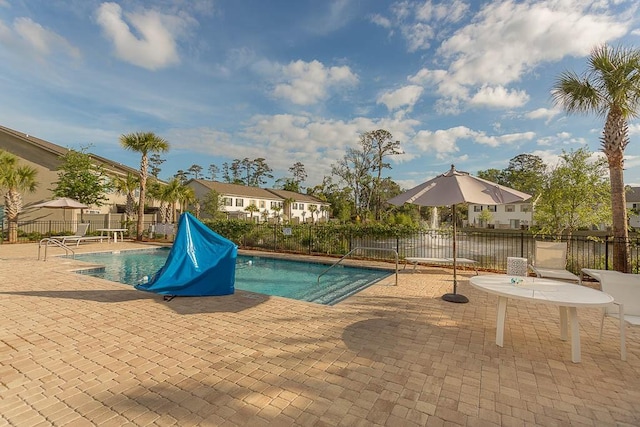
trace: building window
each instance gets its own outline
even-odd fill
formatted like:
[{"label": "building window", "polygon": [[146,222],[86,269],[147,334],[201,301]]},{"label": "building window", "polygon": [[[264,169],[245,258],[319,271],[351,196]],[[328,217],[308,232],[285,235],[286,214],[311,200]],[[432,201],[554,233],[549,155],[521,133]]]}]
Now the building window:
[{"label": "building window", "polygon": [[257,206],[256,201],[257,200],[250,200],[249,205],[252,206]]},{"label": "building window", "polygon": [[299,203],[298,205],[298,209],[303,210],[304,212],[305,208],[305,205],[303,203]]},{"label": "building window", "polygon": [[474,212],[481,212],[483,210],[483,206],[481,205],[474,205]]},{"label": "building window", "polygon": [[281,207],[281,202],[272,201],[270,204],[271,209],[277,208]]},{"label": "building window", "polygon": [[530,212],[531,208],[530,205],[521,205],[520,207],[520,211],[523,212]]},{"label": "building window", "polygon": [[264,209],[266,206],[266,202],[263,200],[262,199],[259,203],[259,205],[260,209]]},{"label": "building window", "polygon": [[243,207],[244,205],[244,199],[240,198],[236,198],[236,201],[235,206],[238,207]]},{"label": "building window", "polygon": [[497,206],[495,205],[489,205],[488,207],[487,205],[487,210],[490,212],[496,212]]},{"label": "building window", "polygon": [[513,205],[505,205],[505,212],[515,212],[515,206]]},{"label": "building window", "polygon": [[223,200],[224,207],[225,206],[233,206],[232,198],[228,197],[224,197]]}]

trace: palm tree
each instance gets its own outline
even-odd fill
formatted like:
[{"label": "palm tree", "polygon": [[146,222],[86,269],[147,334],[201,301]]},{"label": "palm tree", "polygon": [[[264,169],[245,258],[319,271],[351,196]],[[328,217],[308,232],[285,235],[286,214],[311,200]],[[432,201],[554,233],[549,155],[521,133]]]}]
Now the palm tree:
[{"label": "palm tree", "polygon": [[18,216],[22,209],[22,191],[33,193],[36,189],[38,184],[36,180],[37,172],[35,168],[25,165],[18,165],[18,158],[13,154],[0,150],[0,188],[7,190],[4,196],[4,200],[5,204],[4,208],[9,226],[9,243],[16,243],[18,232]]},{"label": "palm tree", "polygon": [[254,213],[259,212],[259,208],[254,204],[251,204],[244,209],[244,210],[250,213],[250,219],[252,223],[253,221],[253,219]]},{"label": "palm tree", "polygon": [[178,201],[180,196],[180,189],[182,185],[179,178],[173,178],[166,185],[159,188],[158,197],[161,203],[160,209],[161,217],[161,222],[164,223],[175,220],[176,212],[175,205]]},{"label": "palm tree", "polygon": [[138,178],[131,173],[127,173],[125,177],[119,176],[114,178],[113,183],[114,187],[119,194],[126,195],[125,215],[125,219],[127,226],[135,215],[135,203],[134,192],[139,186]]},{"label": "palm tree", "polygon": [[180,209],[181,213],[186,212],[189,204],[197,200],[193,188],[183,185],[178,189],[177,200],[180,205]]},{"label": "palm tree", "polygon": [[569,113],[594,113],[606,118],[603,133],[601,138],[602,148],[608,162],[611,187],[611,199],[614,241],[613,250],[613,270],[629,273],[630,262],[626,204],[623,173],[624,159],[624,151],[629,142],[628,120],[639,116],[640,90],[640,51],[635,49],[614,48],[604,44],[593,49],[588,60],[588,70],[581,76],[568,70],[561,74],[554,85],[552,93],[554,103],[561,106]]},{"label": "palm tree", "polygon": [[145,195],[148,172],[149,161],[148,156],[149,153],[159,153],[168,151],[169,147],[169,143],[164,139],[151,132],[137,132],[135,133],[125,134],[120,136],[120,142],[123,148],[140,153],[141,153],[141,158],[139,176],[140,193],[139,200],[136,237],[138,241],[142,240],[144,221],[144,215]]},{"label": "palm tree", "polygon": [[314,216],[317,211],[318,213],[318,206],[314,204],[310,204],[308,208],[311,214],[312,220],[312,222],[316,223],[315,222],[315,218]]}]

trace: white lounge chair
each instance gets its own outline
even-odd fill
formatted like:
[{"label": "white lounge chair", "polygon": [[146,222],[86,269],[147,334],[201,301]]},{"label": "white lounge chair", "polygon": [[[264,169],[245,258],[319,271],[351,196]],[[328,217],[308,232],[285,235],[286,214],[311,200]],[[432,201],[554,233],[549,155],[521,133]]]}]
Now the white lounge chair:
[{"label": "white lounge chair", "polygon": [[568,281],[574,281],[581,283],[581,278],[567,270],[566,271],[567,253],[567,242],[548,242],[536,241],[534,259],[530,267],[537,276],[543,278],[556,279]]},{"label": "white lounge chair", "polygon": [[600,340],[602,336],[605,315],[619,318],[620,338],[620,351],[622,360],[626,360],[626,351],[625,330],[626,322],[635,325],[640,325],[640,275],[623,273],[612,271],[604,271],[599,273],[599,279],[602,287],[602,291],[611,295],[614,299],[614,305],[603,310],[600,329]]},{"label": "white lounge chair", "polygon": [[100,236],[87,236],[86,234],[90,225],[89,223],[81,223],[77,225],[76,233],[74,235],[58,236],[52,236],[53,239],[59,240],[62,244],[66,244],[69,242],[76,242],[76,246],[79,246],[79,242],[83,241],[100,240],[101,243],[104,238],[108,239],[108,237]]}]

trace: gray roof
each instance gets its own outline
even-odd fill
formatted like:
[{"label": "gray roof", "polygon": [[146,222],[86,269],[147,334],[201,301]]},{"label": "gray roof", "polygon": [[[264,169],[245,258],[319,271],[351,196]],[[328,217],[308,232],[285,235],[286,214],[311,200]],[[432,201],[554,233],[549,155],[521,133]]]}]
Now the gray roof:
[{"label": "gray roof", "polygon": [[195,182],[222,195],[227,195],[258,198],[262,199],[279,200],[280,197],[263,188],[240,185],[200,179],[192,179],[186,183]]},{"label": "gray roof", "polygon": [[201,185],[222,195],[226,195],[257,198],[283,201],[287,199],[292,199],[299,202],[329,205],[314,196],[285,190],[269,189],[265,189],[258,187],[247,186],[200,179],[190,179],[187,183],[193,182]]},{"label": "gray roof", "polygon": [[[15,138],[20,141],[31,145],[37,147],[58,157],[63,156],[68,153],[70,149],[33,136],[29,134],[23,133],[0,125],[0,132]],[[93,160],[97,163],[116,172],[123,173],[129,173],[138,174],[139,170],[130,167],[115,161],[96,155],[92,153],[88,153]]]},{"label": "gray roof", "polygon": [[625,197],[626,195],[626,202],[629,202],[636,203],[640,202],[640,187],[627,187]]}]

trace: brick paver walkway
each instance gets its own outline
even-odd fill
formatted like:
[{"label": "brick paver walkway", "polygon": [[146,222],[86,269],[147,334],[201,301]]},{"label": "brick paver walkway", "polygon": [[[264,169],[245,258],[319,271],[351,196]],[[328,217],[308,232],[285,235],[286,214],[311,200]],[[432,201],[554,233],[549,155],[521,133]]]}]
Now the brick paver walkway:
[{"label": "brick paver walkway", "polygon": [[[470,298],[469,304],[456,305],[438,298],[451,289],[451,270],[435,268],[401,274],[398,287],[391,277],[332,307],[237,291],[229,297],[176,298],[167,303],[160,297],[117,284],[68,272],[78,262],[50,256],[58,250],[50,248],[49,261],[36,261],[37,245],[0,245],[0,425],[33,426],[65,425],[136,426],[202,425],[207,426],[364,426],[523,425],[566,426],[640,425],[640,328],[628,328],[628,362],[620,361],[616,321],[607,318],[602,342],[598,342],[599,310],[580,308],[582,363],[570,362],[570,343],[559,340],[558,309],[548,305],[509,301],[504,348],[495,346],[496,298],[469,287],[465,272],[458,290]],[[80,251],[134,248],[136,243],[82,244]]]}]

